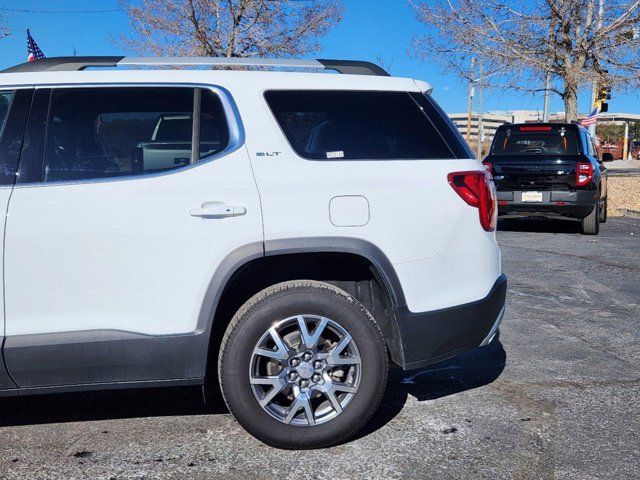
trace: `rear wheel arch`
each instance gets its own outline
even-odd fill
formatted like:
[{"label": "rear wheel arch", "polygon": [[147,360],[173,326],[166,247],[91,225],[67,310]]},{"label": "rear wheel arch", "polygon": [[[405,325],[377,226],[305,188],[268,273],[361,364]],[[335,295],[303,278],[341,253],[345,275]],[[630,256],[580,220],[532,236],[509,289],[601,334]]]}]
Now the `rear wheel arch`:
[{"label": "rear wheel arch", "polygon": [[395,309],[406,305],[399,281],[389,260],[376,246],[363,240],[337,237],[324,238],[279,240],[265,243],[263,251],[258,251],[254,245],[243,247],[233,252],[222,263],[219,269],[224,269],[225,273],[217,272],[212,280],[201,311],[201,318],[207,318],[208,350],[206,371],[208,380],[217,375],[216,363],[221,342],[228,325],[236,311],[255,294],[275,284],[292,280],[316,280],[329,283],[345,291],[363,304],[372,314],[381,328],[392,361],[400,365],[404,364],[403,352],[398,325],[395,316]]}]

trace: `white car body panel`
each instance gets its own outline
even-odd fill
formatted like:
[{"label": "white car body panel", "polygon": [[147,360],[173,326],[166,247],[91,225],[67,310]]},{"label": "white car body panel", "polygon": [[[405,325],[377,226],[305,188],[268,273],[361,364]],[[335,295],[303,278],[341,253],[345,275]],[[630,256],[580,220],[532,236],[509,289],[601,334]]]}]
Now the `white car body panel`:
[{"label": "white car body panel", "polygon": [[[240,245],[262,241],[262,222],[258,195],[245,149],[241,148],[231,154],[195,167],[155,176],[92,182],[78,182],[19,186],[14,189],[5,239],[5,280],[7,336],[55,332],[110,329],[154,335],[164,335],[192,332],[196,330],[199,311],[209,282],[222,259]],[[228,218],[202,218],[190,216],[190,211],[209,201],[221,201],[229,205],[241,205],[248,211],[245,215]]]},{"label": "white car body panel", "polygon": [[[264,91],[283,88],[279,82],[265,80],[259,89],[228,86],[237,101],[247,131],[254,133],[247,136],[247,145],[261,195],[264,218],[266,241],[288,238],[349,236],[367,240],[382,250],[394,266],[403,288],[410,311],[422,312],[481,299],[489,292],[500,273],[500,255],[494,232],[485,232],[479,223],[478,210],[467,205],[448,184],[447,174],[454,171],[479,170],[485,168],[476,160],[392,160],[388,161],[344,160],[319,161],[300,158],[292,149],[264,100]],[[331,222],[329,204],[335,196],[363,196],[369,201],[370,220],[361,227],[338,227]],[[305,82],[294,89],[323,89],[328,88],[322,83]],[[409,91],[419,91],[414,82],[400,85]],[[258,156],[265,153],[279,152],[273,156]],[[441,283],[442,277],[449,278],[446,283]],[[452,243],[455,231],[456,243]]]}]

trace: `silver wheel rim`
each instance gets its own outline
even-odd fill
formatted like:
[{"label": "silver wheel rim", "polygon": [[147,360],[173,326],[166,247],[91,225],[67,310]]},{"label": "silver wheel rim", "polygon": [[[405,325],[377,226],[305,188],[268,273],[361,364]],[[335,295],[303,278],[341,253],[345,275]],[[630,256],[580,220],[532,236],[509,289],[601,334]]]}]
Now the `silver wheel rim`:
[{"label": "silver wheel rim", "polygon": [[276,323],[264,333],[253,349],[249,374],[252,391],[260,407],[279,422],[297,426],[312,426],[327,422],[341,414],[357,393],[362,371],[361,360],[357,345],[347,330],[334,320],[325,317],[304,314],[291,317]]}]

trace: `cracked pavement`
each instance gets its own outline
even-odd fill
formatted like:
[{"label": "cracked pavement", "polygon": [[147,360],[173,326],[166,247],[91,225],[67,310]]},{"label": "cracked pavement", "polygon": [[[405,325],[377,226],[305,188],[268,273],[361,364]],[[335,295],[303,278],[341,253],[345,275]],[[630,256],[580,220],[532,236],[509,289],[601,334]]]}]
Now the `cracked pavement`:
[{"label": "cracked pavement", "polygon": [[163,389],[144,391],[99,392],[0,399],[0,478],[186,478],[273,479],[290,477],[324,479],[386,479],[417,478],[618,479],[636,477],[640,464],[640,311],[640,220],[611,219],[596,237],[582,236],[573,222],[503,221],[498,236],[509,285],[507,313],[498,341],[460,357],[416,372],[393,372],[384,402],[371,423],[352,441],[330,449],[300,452],[275,450],[258,442],[243,431],[219,401],[204,409],[197,389]]}]

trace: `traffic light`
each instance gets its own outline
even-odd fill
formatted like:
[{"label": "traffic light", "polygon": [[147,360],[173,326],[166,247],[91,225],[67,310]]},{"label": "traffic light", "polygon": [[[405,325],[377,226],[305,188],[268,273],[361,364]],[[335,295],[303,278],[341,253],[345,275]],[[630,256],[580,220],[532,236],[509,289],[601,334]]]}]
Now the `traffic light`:
[{"label": "traffic light", "polygon": [[607,101],[611,99],[611,87],[606,85],[602,84],[598,86],[596,93],[595,106],[597,106],[600,113],[606,113],[608,110],[608,105]]}]

